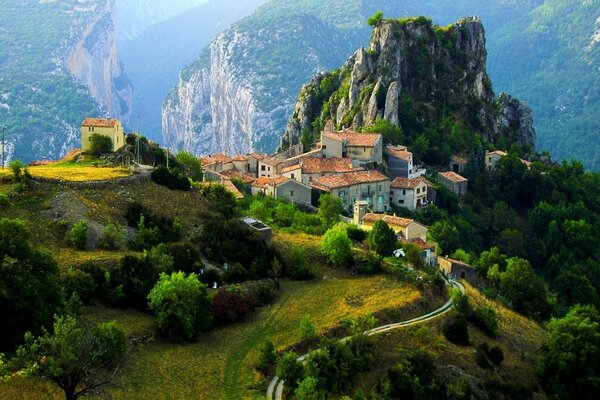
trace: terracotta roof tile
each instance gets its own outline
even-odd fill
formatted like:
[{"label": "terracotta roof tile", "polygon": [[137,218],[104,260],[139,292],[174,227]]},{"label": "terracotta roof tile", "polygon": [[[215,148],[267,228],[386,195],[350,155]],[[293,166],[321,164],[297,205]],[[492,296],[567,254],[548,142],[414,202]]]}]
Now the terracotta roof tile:
[{"label": "terracotta roof tile", "polygon": [[370,222],[374,222],[382,220],[390,225],[400,226],[403,227],[407,227],[414,222],[414,220],[406,218],[397,217],[389,215],[383,214],[368,213],[363,217],[362,221]]},{"label": "terracotta roof tile", "polygon": [[408,240],[404,238],[400,239],[402,243],[408,243],[416,245],[419,249],[424,250],[431,249],[431,246],[427,243],[421,239],[419,238]]},{"label": "terracotta roof tile", "polygon": [[202,164],[205,165],[212,165],[218,162],[222,162],[220,163],[225,164],[233,161],[232,160],[232,159],[228,156],[224,154],[213,154],[201,158]]},{"label": "terracotta roof tile", "polygon": [[262,188],[266,188],[268,186],[278,186],[291,180],[290,179],[282,176],[278,177],[274,178],[265,177],[261,177],[255,180],[251,185],[254,187]]},{"label": "terracotta roof tile", "polygon": [[253,153],[248,154],[248,157],[251,157],[256,159],[257,160],[261,160],[266,157],[267,157],[267,155],[260,153],[255,152]]},{"label": "terracotta roof tile", "polygon": [[248,156],[238,155],[234,156],[232,158],[233,161],[246,161],[248,160]]},{"label": "terracotta roof tile", "polygon": [[346,158],[303,158],[300,162],[302,169],[302,173],[306,174],[329,173],[339,173],[350,172],[354,170],[351,159]]},{"label": "terracotta roof tile", "polygon": [[252,183],[256,178],[253,177],[247,174],[245,174],[239,171],[233,169],[231,170],[221,172],[221,175],[228,178],[236,178],[241,180],[246,183]]},{"label": "terracotta roof tile", "polygon": [[301,167],[300,164],[296,164],[289,166],[282,169],[281,173],[285,173],[297,170],[302,168]]},{"label": "terracotta roof tile", "polygon": [[119,123],[119,119],[105,118],[86,118],[81,125],[83,127],[114,127]]},{"label": "terracotta roof tile", "polygon": [[407,150],[408,149],[404,146],[387,146],[385,150],[387,154],[392,156],[398,158],[402,159],[406,161],[411,161],[412,159],[413,153]]},{"label": "terracotta roof tile", "polygon": [[431,185],[426,179],[421,177],[413,179],[406,178],[400,177],[396,177],[391,183],[390,187],[400,189],[414,189],[421,184]]},{"label": "terracotta roof tile", "polygon": [[321,177],[314,179],[310,186],[320,190],[327,191],[337,188],[348,187],[358,184],[369,183],[374,183],[389,180],[389,178],[378,171],[360,171],[327,176]]},{"label": "terracotta roof tile", "polygon": [[463,157],[456,155],[452,155],[451,157],[451,161],[452,163],[461,164],[465,164],[467,163],[467,159]]},{"label": "terracotta roof tile", "polygon": [[349,146],[374,147],[377,142],[381,137],[381,135],[376,133],[358,133],[350,131],[346,131],[342,132],[322,132],[322,136],[335,140],[340,141],[346,141]]},{"label": "terracotta roof tile", "polygon": [[274,167],[275,167],[283,162],[279,160],[279,159],[271,157],[266,156],[259,160],[259,161],[264,164]]},{"label": "terracotta roof tile", "polygon": [[456,183],[467,182],[468,180],[460,175],[456,173],[451,171],[446,171],[448,172],[443,172],[439,174],[448,180]]}]

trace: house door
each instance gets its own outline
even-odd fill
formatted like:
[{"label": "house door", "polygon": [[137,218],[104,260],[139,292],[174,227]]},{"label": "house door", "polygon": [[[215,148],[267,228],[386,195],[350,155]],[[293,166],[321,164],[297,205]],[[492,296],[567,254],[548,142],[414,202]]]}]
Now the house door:
[{"label": "house door", "polygon": [[466,273],[464,270],[460,272],[460,279],[465,279],[466,277]]}]

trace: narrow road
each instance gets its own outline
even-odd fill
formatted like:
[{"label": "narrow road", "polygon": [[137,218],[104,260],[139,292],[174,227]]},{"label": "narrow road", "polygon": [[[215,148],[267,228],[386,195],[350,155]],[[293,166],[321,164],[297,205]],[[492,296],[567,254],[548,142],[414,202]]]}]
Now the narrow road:
[{"label": "narrow road", "polygon": [[[404,327],[419,324],[439,317],[450,311],[453,305],[453,301],[451,297],[444,305],[436,310],[424,315],[406,321],[380,326],[365,332],[366,336],[371,336],[384,333]],[[284,381],[275,375],[268,386],[266,397],[267,400],[282,400],[283,396]],[[463,294],[465,292],[465,288],[459,281],[450,280],[448,283],[449,286],[459,288]],[[298,361],[304,362],[309,355],[308,353],[298,358]],[[345,337],[339,341],[346,341],[351,337]]]}]

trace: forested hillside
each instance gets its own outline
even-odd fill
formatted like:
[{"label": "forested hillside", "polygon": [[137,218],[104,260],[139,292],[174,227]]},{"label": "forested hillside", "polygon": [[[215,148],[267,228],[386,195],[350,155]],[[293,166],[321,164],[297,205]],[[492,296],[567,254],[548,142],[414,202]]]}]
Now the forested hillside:
[{"label": "forested hillside", "polygon": [[46,2],[41,4],[33,0],[22,1],[17,4],[10,0],[1,0],[0,5],[0,77],[0,124],[5,125],[8,140],[7,151],[8,157],[15,155],[25,160],[59,155],[69,144],[73,145],[77,139],[75,127],[79,125],[83,116],[100,114],[99,106],[91,97],[84,85],[76,81],[64,67],[61,62],[72,34],[82,31],[96,5],[92,1],[85,7],[79,7],[79,1]]}]

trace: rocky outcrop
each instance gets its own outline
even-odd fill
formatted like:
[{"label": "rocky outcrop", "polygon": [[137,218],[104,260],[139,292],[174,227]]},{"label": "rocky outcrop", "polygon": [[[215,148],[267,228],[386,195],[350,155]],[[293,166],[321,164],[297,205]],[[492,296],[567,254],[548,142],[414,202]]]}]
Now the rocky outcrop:
[{"label": "rocky outcrop", "polygon": [[114,0],[105,0],[98,2],[94,11],[85,22],[82,32],[77,32],[76,36],[70,40],[70,44],[64,57],[64,64],[71,73],[88,87],[91,94],[106,110],[111,116],[121,119],[127,125],[132,112],[132,104],[133,88],[118,57],[115,23]]},{"label": "rocky outcrop", "polygon": [[[503,95],[496,101],[486,70],[485,32],[481,21],[475,17],[465,18],[446,27],[433,26],[430,19],[420,18],[397,20],[384,20],[374,31],[369,49],[360,48],[341,69],[327,74],[321,74],[301,90],[294,114],[281,141],[281,146],[297,143],[303,132],[319,130],[331,118],[338,129],[367,126],[382,118],[394,124],[400,124],[400,99],[405,95],[421,108],[419,116],[424,125],[435,125],[446,115],[452,113],[473,131],[478,131],[487,141],[493,141],[508,129],[515,133],[518,142],[535,145],[535,133],[532,127],[531,110],[524,104],[509,96]],[[333,88],[320,85],[325,79],[335,83]],[[320,99],[320,104],[315,104],[315,99]]]}]

